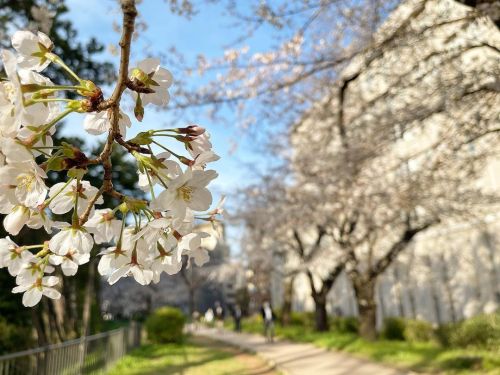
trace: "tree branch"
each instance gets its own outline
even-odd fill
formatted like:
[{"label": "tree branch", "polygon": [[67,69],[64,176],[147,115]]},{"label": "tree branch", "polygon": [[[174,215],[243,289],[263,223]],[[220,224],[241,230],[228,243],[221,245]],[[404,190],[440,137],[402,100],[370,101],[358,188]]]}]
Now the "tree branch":
[{"label": "tree branch", "polygon": [[[98,192],[89,203],[85,211],[81,216],[79,221],[82,226],[87,220],[94,204],[101,195],[105,192],[115,196],[112,180],[112,167],[111,156],[114,142],[118,139],[125,143],[121,138],[119,129],[120,107],[120,102],[123,92],[127,87],[129,64],[131,45],[137,11],[135,4],[135,0],[121,0],[121,5],[123,16],[123,26],[121,38],[119,43],[121,50],[120,63],[117,82],[114,91],[109,99],[99,104],[98,110],[110,109],[110,127],[107,139],[102,151],[97,160],[102,163],[104,170],[104,179],[101,187]],[[121,193],[120,198],[124,197]]]}]

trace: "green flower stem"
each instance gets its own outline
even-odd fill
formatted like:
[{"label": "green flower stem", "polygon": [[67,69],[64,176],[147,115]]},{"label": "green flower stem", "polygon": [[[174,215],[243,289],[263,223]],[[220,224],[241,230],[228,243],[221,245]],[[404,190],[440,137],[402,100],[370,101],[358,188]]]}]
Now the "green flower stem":
[{"label": "green flower stem", "polygon": [[22,85],[23,91],[24,92],[35,93],[43,91],[57,91],[74,90],[78,91],[79,90],[83,90],[87,89],[83,86],[75,85],[53,85],[47,86],[49,85],[32,84]]},{"label": "green flower stem", "polygon": [[44,206],[48,206],[54,198],[56,198],[75,178],[73,177],[71,178],[70,178],[58,192],[53,196],[49,199],[44,202],[43,205]]},{"label": "green flower stem", "polygon": [[60,121],[69,114],[75,111],[76,110],[69,108],[71,109],[67,109],[61,113],[55,118],[51,121],[45,125],[43,126],[41,131],[35,138],[33,142],[33,144],[37,142],[42,136],[50,130],[52,126],[53,126]]},{"label": "green flower stem", "polygon": [[30,99],[26,101],[25,102],[24,104],[26,107],[37,103],[41,103],[58,102],[69,102],[73,101],[73,100],[65,98],[45,98],[43,99]]},{"label": "green flower stem", "polygon": [[148,171],[146,167],[145,170],[148,181],[150,187],[150,191],[151,193],[152,199],[155,199],[155,196],[152,182]]},{"label": "green flower stem", "polygon": [[38,244],[40,245],[35,245],[23,246],[21,247],[27,250],[31,249],[42,248],[46,245],[43,244]]},{"label": "green flower stem", "polygon": [[161,144],[159,142],[152,140],[152,142],[161,148],[170,153],[179,159],[183,158],[182,156],[177,154]]},{"label": "green flower stem", "polygon": [[116,248],[120,248],[122,244],[123,235],[125,227],[126,215],[124,212],[122,219],[121,229],[119,238],[116,245]]},{"label": "green flower stem", "polygon": [[62,68],[74,79],[79,83],[81,84],[83,81],[71,68],[66,65],[60,57],[54,54],[50,53],[46,54],[47,59],[48,58],[53,62],[58,65]]}]

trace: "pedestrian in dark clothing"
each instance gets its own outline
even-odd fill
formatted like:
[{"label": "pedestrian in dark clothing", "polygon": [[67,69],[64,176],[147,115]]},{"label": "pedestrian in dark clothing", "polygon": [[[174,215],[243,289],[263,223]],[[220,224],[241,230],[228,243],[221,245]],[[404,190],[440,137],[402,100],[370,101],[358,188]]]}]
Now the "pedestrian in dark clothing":
[{"label": "pedestrian in dark clothing", "polygon": [[262,306],[261,311],[262,316],[264,323],[264,333],[267,341],[269,342],[273,342],[274,340],[274,322],[276,318],[276,317],[273,311],[269,302],[265,301]]},{"label": "pedestrian in dark clothing", "polygon": [[237,332],[241,332],[241,324],[242,312],[240,306],[237,304],[236,304],[233,309],[234,329]]}]

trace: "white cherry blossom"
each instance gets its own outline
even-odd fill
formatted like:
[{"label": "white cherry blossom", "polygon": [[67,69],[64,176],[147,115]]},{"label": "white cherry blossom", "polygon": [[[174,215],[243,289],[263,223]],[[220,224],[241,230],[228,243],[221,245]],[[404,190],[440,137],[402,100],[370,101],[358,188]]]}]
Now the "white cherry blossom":
[{"label": "white cherry blossom", "polygon": [[211,162],[215,162],[221,158],[211,150],[207,150],[209,151],[204,151],[199,154],[194,158],[194,162],[192,166],[191,166],[193,170],[196,170],[205,169],[206,165]]},{"label": "white cherry blossom", "polygon": [[28,207],[17,205],[12,208],[11,212],[6,215],[3,222],[4,229],[10,234],[14,236],[18,234],[30,218],[30,211]]},{"label": "white cherry blossom", "polygon": [[16,31],[12,37],[12,45],[19,54],[19,65],[23,68],[37,71],[41,71],[47,67],[50,63],[50,59],[47,59],[47,55],[53,48],[53,44],[49,37],[41,31],[36,34],[29,31]]},{"label": "white cherry blossom", "polygon": [[0,141],[0,146],[2,153],[5,157],[6,163],[27,162],[31,162],[34,160],[33,155],[28,148],[19,141],[20,140],[9,138],[2,138]]},{"label": "white cherry blossom", "polygon": [[29,228],[34,229],[39,229],[43,227],[48,234],[52,233],[52,228],[54,225],[54,223],[44,209],[35,209],[30,209],[30,218],[26,224]]},{"label": "white cherry blossom", "polygon": [[94,242],[91,235],[83,228],[75,228],[70,225],[65,226],[59,232],[50,239],[49,244],[49,248],[53,253],[64,256],[70,252],[76,252],[84,254],[89,253],[92,249]]},{"label": "white cherry blossom", "polygon": [[110,276],[116,269],[120,268],[128,263],[130,259],[126,251],[121,248],[121,246],[114,246],[108,248],[100,253],[101,258],[98,265],[98,272],[103,276]]},{"label": "white cherry blossom", "polygon": [[43,295],[44,295],[52,299],[59,299],[61,296],[60,292],[53,288],[54,286],[58,284],[59,280],[56,276],[46,276],[42,278],[36,278],[32,283],[28,283],[20,285],[16,287],[11,291],[14,293],[24,293],[22,300],[23,305],[27,307],[32,307],[39,303]]},{"label": "white cherry blossom", "polygon": [[[23,305],[32,307],[44,296],[55,299],[62,296],[54,286],[60,281],[56,276],[46,276],[58,269],[66,276],[74,276],[81,265],[89,262],[94,244],[106,243],[112,246],[101,252],[98,270],[112,285],[124,277],[133,277],[141,286],[160,281],[161,274],[176,275],[190,258],[199,266],[209,261],[208,252],[200,246],[206,233],[193,233],[195,219],[194,212],[206,211],[212,203],[212,195],[206,187],[218,174],[213,170],[205,171],[206,165],[220,158],[214,153],[206,130],[198,125],[141,132],[142,137],[126,141],[126,130],[132,125],[129,116],[120,109],[120,100],[107,107],[102,89],[89,80],[80,77],[56,55],[52,53],[53,45],[46,34],[20,30],[11,37],[16,54],[4,49],[0,53],[7,80],[0,81],[0,213],[5,215],[3,226],[10,235],[18,235],[25,225],[32,229],[44,230],[52,236],[45,242],[19,246],[8,237],[0,239],[0,268],[6,268],[17,281],[12,293],[23,293]],[[170,99],[168,90],[172,82],[172,74],[161,66],[158,58],[147,58],[129,71],[130,79],[126,84],[136,98],[134,114],[141,121],[147,104],[166,105]],[[116,144],[138,160],[139,187],[150,194],[155,199],[143,201],[120,191],[105,178],[99,189],[82,179],[88,173],[95,173],[100,165],[106,172],[117,173],[116,165],[109,170],[111,151]],[[107,141],[100,153],[90,156],[70,143],[53,144],[56,125],[70,113],[82,115],[84,129],[92,136],[108,133]],[[51,61],[75,81],[74,85],[55,83],[40,73]],[[189,150],[189,155],[179,155],[173,152],[162,152],[154,156],[149,145],[153,142],[168,151],[159,141],[181,142]],[[121,200],[115,208],[95,209],[95,205],[103,204],[110,195]],[[110,116],[117,106],[119,112],[118,129],[112,129]],[[55,215],[63,215],[72,211],[71,223],[53,221]],[[66,180],[49,186],[48,172]],[[60,92],[72,91],[71,99],[59,97]],[[203,220],[213,220],[213,211],[204,214]],[[124,228],[133,214],[135,225]],[[121,220],[114,216],[120,211]]]},{"label": "white cherry blossom", "polygon": [[158,184],[162,184],[171,179],[174,179],[182,173],[180,166],[177,162],[169,159],[171,155],[169,152],[164,152],[155,156],[156,163],[155,164],[155,170],[148,168],[147,173],[145,172],[138,171],[138,175],[139,179],[138,183],[139,187],[145,191],[149,191],[151,186]]},{"label": "white cherry blossom", "polygon": [[88,220],[85,226],[87,228],[93,233],[95,242],[97,244],[106,243],[110,243],[119,237],[121,231],[122,221],[115,218],[113,211],[110,209],[99,209],[94,211],[94,215]]},{"label": "white cherry blossom", "polygon": [[12,163],[6,166],[0,168],[0,186],[4,189],[13,189],[16,200],[23,205],[29,207],[34,208],[43,203],[47,194],[48,190],[43,179],[48,178],[45,172],[34,162],[25,162],[23,163]]},{"label": "white cherry blossom", "polygon": [[14,243],[10,238],[11,237],[8,237],[0,239],[0,268],[7,267],[9,272],[12,276],[16,276],[20,273],[24,266],[28,262],[32,255],[31,253],[24,248]]},{"label": "white cherry blossom", "polygon": [[[79,215],[83,213],[87,207],[89,200],[93,198],[98,191],[98,189],[94,187],[87,181],[80,181],[80,186],[78,189],[77,181],[73,180],[67,186],[65,182],[58,183],[52,186],[49,191],[49,198],[50,200],[49,207],[54,214],[63,214],[68,212],[74,207],[77,194],[78,196],[78,202],[77,211]],[[101,204],[104,202],[102,197],[99,197],[95,204]]]},{"label": "white cherry blossom", "polygon": [[[23,125],[33,127],[37,127],[46,123],[56,116],[60,111],[58,103],[52,102],[46,102],[42,103],[40,102],[28,105],[24,107],[24,112]],[[53,86],[53,83],[47,78],[36,72],[24,69],[19,69],[18,73],[21,84],[24,85],[34,84],[48,87]],[[54,94],[48,91],[44,95],[45,98],[49,98],[54,97]],[[25,94],[25,100],[31,99],[33,95]]]},{"label": "white cherry blossom", "polygon": [[79,266],[88,263],[90,258],[90,253],[81,253],[75,250],[70,250],[64,255],[50,255],[49,260],[51,264],[56,265],[60,265],[64,275],[67,276],[72,276],[76,274]]},{"label": "white cherry blossom", "polygon": [[[210,141],[210,136],[208,132],[205,132],[195,137],[191,141],[186,143],[186,148],[193,158],[197,157],[201,154],[208,151],[212,151],[212,144]],[[218,155],[213,154],[216,156]]]},{"label": "white cherry blossom", "polygon": [[2,136],[14,137],[21,126],[26,113],[24,106],[24,102],[21,84],[17,71],[17,66],[16,59],[13,53],[7,50],[1,50],[1,56],[5,71],[9,80],[2,83],[0,104],[1,133]]},{"label": "white cherry blossom", "polygon": [[[168,92],[168,89],[172,83],[172,76],[170,72],[160,66],[160,60],[156,58],[147,58],[137,63],[137,67],[130,71],[130,77],[132,80],[136,80],[145,87],[154,90],[154,93],[140,94],[144,106],[150,103],[160,106],[164,106],[169,102],[170,96]],[[133,92],[134,97],[136,97],[137,93]]]},{"label": "white cherry blossom", "polygon": [[193,250],[189,253],[190,258],[194,259],[194,263],[199,267],[201,267],[205,264],[211,259],[207,250],[201,247],[196,248],[198,249]]},{"label": "white cherry blossom", "polygon": [[183,218],[185,217],[187,208],[196,211],[204,211],[208,209],[212,203],[212,196],[210,192],[206,187],[213,179],[217,177],[217,173],[213,170],[205,171],[187,169],[187,171],[167,183],[167,189],[160,193],[158,197],[152,201],[151,205],[153,209],[162,211],[167,210],[171,211],[173,215]]},{"label": "white cherry blossom", "polygon": [[[109,131],[111,124],[108,111],[101,111],[103,112],[90,113],[85,116],[83,124],[86,131],[90,134],[95,135],[99,135]],[[128,115],[121,111],[120,112],[120,116],[118,124],[120,133],[124,138],[126,135],[126,130],[132,125],[130,119]]]}]

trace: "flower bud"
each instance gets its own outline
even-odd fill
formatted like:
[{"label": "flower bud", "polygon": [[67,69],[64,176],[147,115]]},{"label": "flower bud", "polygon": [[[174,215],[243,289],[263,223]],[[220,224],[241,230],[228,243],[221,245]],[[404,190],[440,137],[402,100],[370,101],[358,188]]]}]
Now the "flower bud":
[{"label": "flower bud", "polygon": [[190,125],[190,126],[183,128],[178,128],[177,131],[182,134],[185,134],[196,137],[206,132],[205,128],[195,125]]},{"label": "flower bud", "polygon": [[67,107],[68,109],[72,109],[75,111],[79,113],[83,113],[87,112],[90,108],[90,102],[87,100],[73,100],[69,102],[68,101]]},{"label": "flower bud", "polygon": [[95,83],[89,80],[84,80],[79,84],[85,88],[81,90],[78,90],[78,94],[88,97],[94,96],[96,93],[100,93],[100,89],[95,85]]},{"label": "flower bud", "polygon": [[179,159],[180,162],[190,167],[193,165],[194,165],[194,161],[183,156],[180,156]]},{"label": "flower bud", "polygon": [[134,114],[137,120],[141,122],[143,120],[144,116],[144,109],[140,95],[137,95],[136,104],[134,108]]}]

